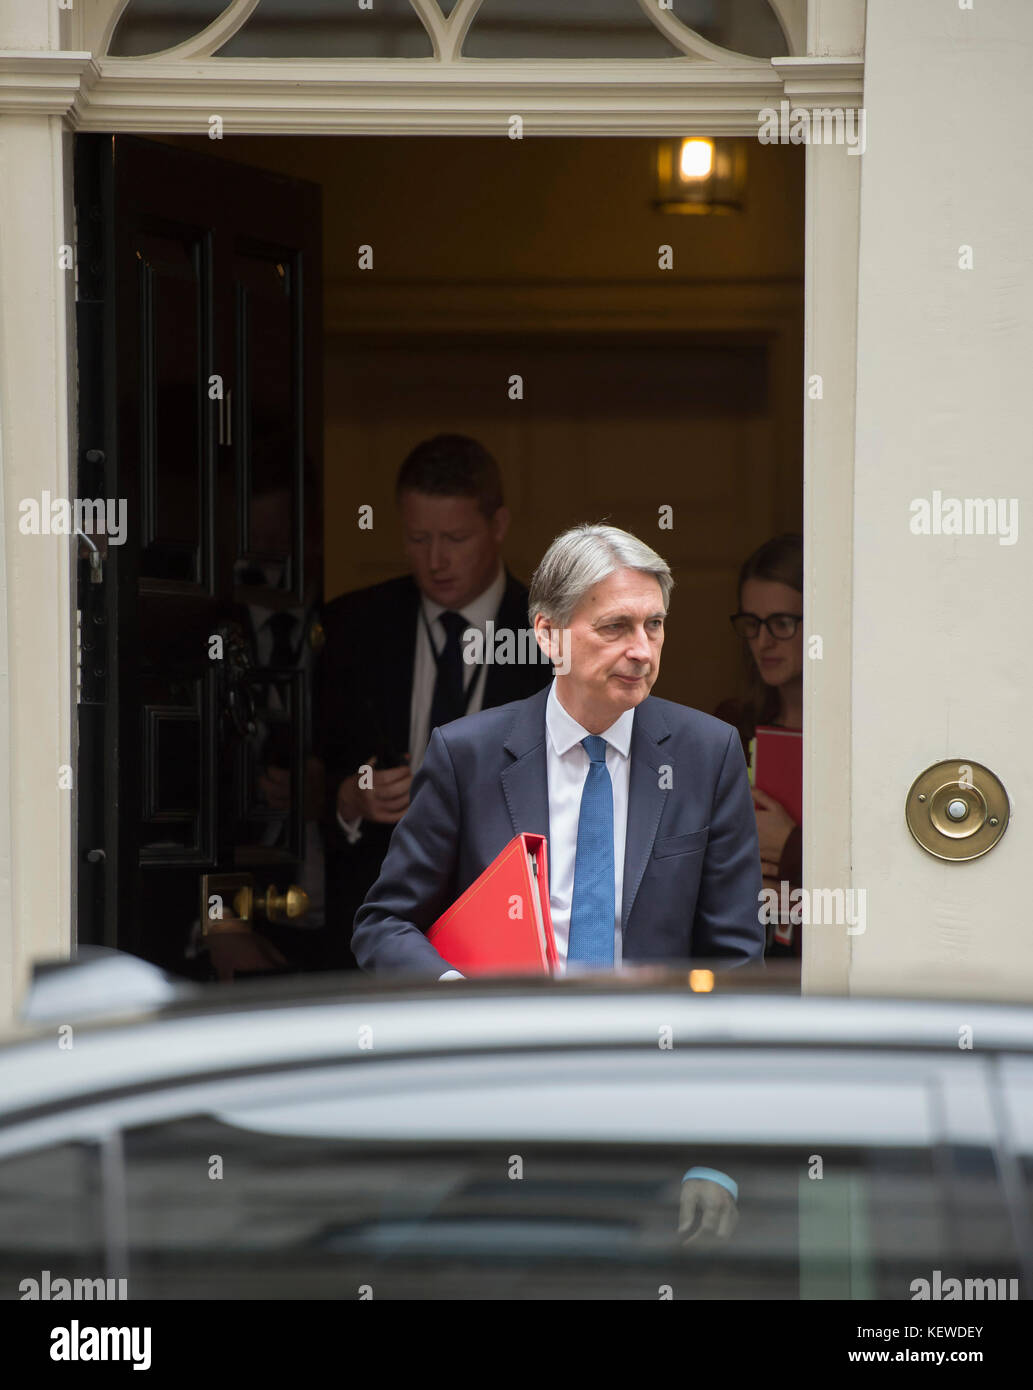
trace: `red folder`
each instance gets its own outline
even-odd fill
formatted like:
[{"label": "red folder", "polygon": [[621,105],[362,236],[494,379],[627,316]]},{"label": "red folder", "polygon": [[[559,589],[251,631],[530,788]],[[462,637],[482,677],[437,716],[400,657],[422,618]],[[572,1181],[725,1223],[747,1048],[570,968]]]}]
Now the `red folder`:
[{"label": "red folder", "polygon": [[428,939],[447,963],[465,975],[512,974],[553,974],[558,964],[550,913],[545,836],[523,833],[515,837],[428,931]]},{"label": "red folder", "polygon": [[757,725],[752,784],[777,800],[797,824],[802,824],[802,731]]}]

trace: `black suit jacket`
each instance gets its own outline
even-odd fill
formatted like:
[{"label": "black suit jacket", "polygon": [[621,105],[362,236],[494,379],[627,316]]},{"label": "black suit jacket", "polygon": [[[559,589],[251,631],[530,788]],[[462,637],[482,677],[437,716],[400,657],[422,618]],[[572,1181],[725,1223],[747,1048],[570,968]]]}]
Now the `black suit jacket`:
[{"label": "black suit jacket", "polygon": [[[421,592],[410,574],[337,597],[325,605],[323,618],[326,640],[322,658],[317,696],[316,743],[327,769],[326,843],[328,928],[339,928],[344,942],[349,942],[354,914],[379,874],[394,826],[363,821],[361,840],[350,846],[336,821],[336,793],[339,782],[375,754],[382,767],[408,751],[412,687]],[[550,683],[552,669],[545,663],[488,666],[482,708],[487,709],[529,697]],[[494,620],[496,628],[517,631],[528,627],[528,590],[506,570],[506,587]],[[350,954],[340,964],[353,964]]]}]

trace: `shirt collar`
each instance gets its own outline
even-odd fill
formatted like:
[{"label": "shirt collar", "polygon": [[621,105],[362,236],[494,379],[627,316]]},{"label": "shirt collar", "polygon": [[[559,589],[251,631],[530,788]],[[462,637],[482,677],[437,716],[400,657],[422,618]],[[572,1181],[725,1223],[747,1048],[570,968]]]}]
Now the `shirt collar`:
[{"label": "shirt collar", "polygon": [[[555,752],[561,757],[590,734],[565,709],[558,698],[555,678],[549,690],[546,709],[546,723],[548,734]],[[625,758],[629,756],[635,712],[635,708],[623,712],[618,718],[601,736]]]},{"label": "shirt collar", "polygon": [[504,567],[500,565],[498,574],[489,587],[458,610],[449,610],[426,595],[421,593],[422,604],[428,625],[434,630],[434,625],[438,617],[446,611],[460,611],[469,626],[484,631],[488,620],[496,617],[506,586],[506,573]]}]

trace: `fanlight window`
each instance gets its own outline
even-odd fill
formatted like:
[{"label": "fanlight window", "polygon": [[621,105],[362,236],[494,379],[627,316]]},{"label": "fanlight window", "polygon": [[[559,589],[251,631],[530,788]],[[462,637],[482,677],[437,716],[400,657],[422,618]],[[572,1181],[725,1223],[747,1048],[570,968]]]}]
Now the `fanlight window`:
[{"label": "fanlight window", "polygon": [[644,59],[679,57],[679,51],[652,23],[635,0],[574,0],[564,4],[551,0],[483,0],[462,46],[462,56],[480,59],[562,59],[605,58]]},{"label": "fanlight window", "polygon": [[359,10],[355,0],[262,0],[248,22],[216,53],[220,57],[307,57],[432,58],[433,46],[428,33],[409,0],[374,0],[372,10]]},{"label": "fanlight window", "polygon": [[789,53],[792,47],[778,15],[792,10],[793,0],[372,0],[371,8],[360,8],[356,0],[174,0],[129,0],[119,18],[108,52],[117,57],[156,55],[231,58],[416,58],[492,60],[664,59],[671,58],[762,60]]},{"label": "fanlight window", "polygon": [[131,0],[117,27],[108,51],[113,56],[139,56],[167,49],[192,38],[227,9],[225,0]]},{"label": "fanlight window", "polygon": [[768,0],[672,0],[673,14],[681,23],[709,42],[734,52],[761,58],[785,56],[789,51],[787,38]]}]

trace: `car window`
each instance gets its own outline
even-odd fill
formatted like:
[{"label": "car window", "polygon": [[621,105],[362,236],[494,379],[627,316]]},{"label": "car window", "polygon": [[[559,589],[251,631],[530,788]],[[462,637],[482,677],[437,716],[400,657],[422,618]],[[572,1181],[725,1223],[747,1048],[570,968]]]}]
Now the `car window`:
[{"label": "car window", "polygon": [[1005,1056],[1000,1059],[998,1075],[1008,1158],[1015,1164],[1014,1180],[1018,1189],[1016,1196],[1016,1217],[1021,1239],[1027,1248],[1029,1261],[1033,1266],[1033,1059],[1025,1056]]},{"label": "car window", "polygon": [[[125,1274],[131,1298],[432,1298],[911,1298],[914,1281],[944,1276],[1005,1280],[1019,1277],[1010,1221],[1000,1182],[981,1060],[855,1051],[687,1048],[676,1050],[549,1051],[331,1064],[186,1084],[78,1109],[62,1118],[79,1139],[19,1153],[8,1130],[0,1163],[0,1215],[24,1210],[21,1222],[0,1221],[0,1265],[8,1298],[37,1266],[69,1275]],[[738,1184],[738,1226],[725,1244],[682,1246],[677,1231],[683,1174],[692,1166],[716,1171]],[[101,1249],[101,1191],[118,1250]],[[88,1134],[107,1134],[103,1166]]]},{"label": "car window", "polygon": [[[943,1270],[958,1278],[1017,1278],[1011,1231],[981,1108],[944,1104],[947,1070],[909,1058],[783,1055],[757,1049],[731,1056],[712,1050],[661,1059],[618,1053],[456,1058],[335,1070],[244,1083],[212,1109],[123,1130],[126,1209],[136,1297],[357,1298],[364,1289],[381,1298],[680,1298],[685,1299],[912,1298],[914,1283]],[[724,1173],[738,1185],[738,1226],[727,1244],[683,1247],[677,1234],[682,1177],[693,1166]]]},{"label": "car window", "polygon": [[[100,1150],[96,1143],[69,1142],[0,1159],[0,1297],[10,1299],[38,1296],[44,1287],[61,1289],[53,1280],[100,1279],[107,1276],[103,1219]],[[34,1281],[37,1288],[23,1287],[26,1281]]]}]

